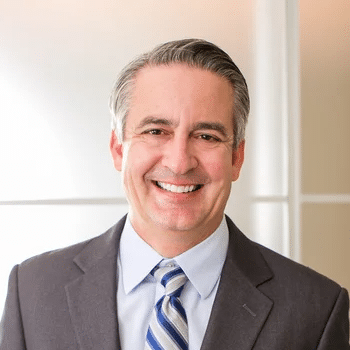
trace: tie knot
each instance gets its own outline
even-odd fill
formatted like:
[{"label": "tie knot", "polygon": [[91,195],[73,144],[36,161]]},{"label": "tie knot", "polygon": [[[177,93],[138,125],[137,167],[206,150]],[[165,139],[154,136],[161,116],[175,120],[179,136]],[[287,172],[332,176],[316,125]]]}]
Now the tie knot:
[{"label": "tie knot", "polygon": [[170,265],[172,266],[156,267],[152,272],[152,273],[158,282],[162,284],[165,288],[165,295],[179,297],[180,293],[181,293],[184,286],[188,279],[182,269],[178,266]]}]

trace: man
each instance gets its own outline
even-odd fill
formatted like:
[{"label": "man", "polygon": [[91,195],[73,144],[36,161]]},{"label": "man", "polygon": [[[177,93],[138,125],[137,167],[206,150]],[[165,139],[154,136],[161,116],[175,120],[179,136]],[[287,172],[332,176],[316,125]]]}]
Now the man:
[{"label": "man", "polygon": [[14,268],[10,277],[8,297],[1,325],[0,349],[112,349],[135,350],[141,349],[240,350],[312,350],[349,349],[348,293],[334,282],[247,239],[224,213],[232,182],[238,179],[244,156],[244,131],[249,109],[249,99],[246,83],[241,73],[226,53],[212,44],[201,40],[188,39],[164,44],[131,62],[121,73],[111,96],[111,107],[114,117],[110,147],[115,167],[121,174],[130,209],[128,215],[103,235],[68,248],[35,257]]}]

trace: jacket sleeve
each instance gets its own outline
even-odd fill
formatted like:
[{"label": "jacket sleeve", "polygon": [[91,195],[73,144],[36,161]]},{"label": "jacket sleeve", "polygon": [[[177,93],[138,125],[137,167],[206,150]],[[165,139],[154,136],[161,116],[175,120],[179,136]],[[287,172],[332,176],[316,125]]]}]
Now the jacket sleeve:
[{"label": "jacket sleeve", "polygon": [[0,350],[24,350],[26,349],[23,326],[22,322],[20,306],[18,292],[18,265],[12,269],[9,280],[8,292],[7,296],[4,310],[2,318],[0,324]]},{"label": "jacket sleeve", "polygon": [[339,294],[324,330],[323,334],[318,345],[317,350],[350,350],[349,339],[349,297],[347,291],[343,288]]}]

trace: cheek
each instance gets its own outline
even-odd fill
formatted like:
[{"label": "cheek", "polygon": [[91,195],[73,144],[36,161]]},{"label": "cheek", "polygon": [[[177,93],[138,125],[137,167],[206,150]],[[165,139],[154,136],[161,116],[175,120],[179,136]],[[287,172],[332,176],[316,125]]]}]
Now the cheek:
[{"label": "cheek", "polygon": [[219,154],[208,155],[208,154],[204,157],[205,163],[205,167],[210,176],[213,181],[219,181],[223,180],[225,181],[230,180],[231,182],[231,175],[232,161],[230,156]]},{"label": "cheek", "polygon": [[123,170],[126,177],[133,178],[136,180],[142,178],[156,163],[159,157],[153,148],[151,151],[144,143],[141,142],[134,144],[129,147],[126,154],[124,154],[123,163]]}]

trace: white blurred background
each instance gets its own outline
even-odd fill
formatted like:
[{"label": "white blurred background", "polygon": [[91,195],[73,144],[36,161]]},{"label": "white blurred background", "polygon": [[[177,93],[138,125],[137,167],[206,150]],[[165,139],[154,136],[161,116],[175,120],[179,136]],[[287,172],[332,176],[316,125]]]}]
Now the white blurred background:
[{"label": "white blurred background", "polygon": [[172,1],[166,0],[97,1],[89,0],[5,0],[0,3],[0,283],[0,314],[5,299],[8,275],[12,266],[36,254],[68,245],[98,235],[114,224],[128,209],[118,175],[112,165],[108,147],[110,128],[108,97],[119,70],[136,55],[164,41],[190,37],[204,38],[215,43],[228,52],[246,77],[251,92],[252,108],[247,135],[247,154],[240,180],[235,184],[226,211],[249,237],[266,245],[329,276],[350,289],[350,204],[350,2],[346,0],[245,0]]}]

